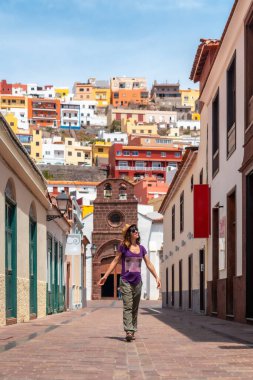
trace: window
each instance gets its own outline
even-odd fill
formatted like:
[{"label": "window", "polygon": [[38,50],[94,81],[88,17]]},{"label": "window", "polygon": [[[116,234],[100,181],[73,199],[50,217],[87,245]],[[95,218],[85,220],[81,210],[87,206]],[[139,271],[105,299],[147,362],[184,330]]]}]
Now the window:
[{"label": "window", "polygon": [[230,157],[233,152],[235,151],[236,147],[236,57],[235,55],[232,61],[227,72],[227,157]]},{"label": "window", "polygon": [[101,153],[105,152],[104,151],[104,149],[102,148],[98,148],[98,152]]},{"label": "window", "polygon": [[41,144],[38,142],[36,142],[36,146],[39,146]]},{"label": "window", "polygon": [[181,156],[181,152],[175,152],[174,155],[174,157],[180,157]]},{"label": "window", "polygon": [[116,211],[114,211],[109,214],[107,219],[110,226],[111,225],[113,227],[118,227],[122,224],[123,220],[123,216],[120,212]]},{"label": "window", "polygon": [[36,135],[39,135],[39,130],[36,130]]},{"label": "window", "polygon": [[193,191],[194,179],[193,174],[191,177],[191,191]]},{"label": "window", "polygon": [[183,232],[184,228],[184,192],[182,192],[180,196],[180,232]]},{"label": "window", "polygon": [[116,154],[116,156],[121,156],[122,152],[121,151],[117,151]]},{"label": "window", "polygon": [[112,188],[110,184],[108,182],[106,185],[105,183],[104,190],[104,198],[110,198],[112,195]]},{"label": "window", "polygon": [[77,152],[77,157],[81,157],[81,152]]},{"label": "window", "polygon": [[216,175],[219,170],[219,89],[212,104],[212,173],[213,177]]},{"label": "window", "polygon": [[152,132],[152,130],[148,130],[148,133],[151,134]]},{"label": "window", "polygon": [[151,151],[147,151],[146,154],[147,157],[151,157]]},{"label": "window", "polygon": [[166,157],[166,152],[161,152],[161,157]]},{"label": "window", "polygon": [[68,152],[68,156],[72,156],[72,152]]},{"label": "window", "polygon": [[171,303],[173,307],[175,302],[175,297],[174,288],[175,282],[174,267],[174,263],[172,266],[172,272],[171,270],[172,274],[172,286],[171,299]]},{"label": "window", "polygon": [[172,241],[176,240],[175,239],[175,205],[173,205],[172,210],[171,219],[172,227],[171,232],[172,230]]},{"label": "window", "polygon": [[133,128],[132,133],[136,133],[136,129],[134,129]]},{"label": "window", "polygon": [[135,165],[137,169],[138,168],[144,168],[145,166],[145,165],[144,161],[137,161]]},{"label": "window", "polygon": [[203,167],[200,172],[199,179],[199,183],[202,184],[203,184]]},{"label": "window", "polygon": [[161,162],[152,162],[152,169],[158,169],[162,167],[162,166]]},{"label": "window", "polygon": [[123,151],[123,156],[130,156],[130,151]]},{"label": "window", "polygon": [[132,156],[138,156],[139,154],[139,152],[137,151],[132,151]]},{"label": "window", "polygon": [[68,141],[68,145],[72,145],[72,141]]},{"label": "window", "polygon": [[121,184],[119,188],[119,199],[122,200],[127,200],[127,189],[125,184]]},{"label": "window", "polygon": [[128,167],[128,162],[126,161],[119,161],[119,166],[120,168],[124,168]]},{"label": "window", "polygon": [[117,92],[116,91],[113,95],[114,99],[118,99],[119,97],[119,93]]},{"label": "window", "polygon": [[39,153],[36,153],[36,157],[39,157]]}]

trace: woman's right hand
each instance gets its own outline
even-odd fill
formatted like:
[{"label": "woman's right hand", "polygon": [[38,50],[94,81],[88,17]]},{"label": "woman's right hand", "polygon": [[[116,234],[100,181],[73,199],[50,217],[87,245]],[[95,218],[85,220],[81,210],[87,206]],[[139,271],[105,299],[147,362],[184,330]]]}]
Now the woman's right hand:
[{"label": "woman's right hand", "polygon": [[103,286],[105,283],[107,279],[108,278],[104,276],[98,281],[97,285],[99,286]]}]

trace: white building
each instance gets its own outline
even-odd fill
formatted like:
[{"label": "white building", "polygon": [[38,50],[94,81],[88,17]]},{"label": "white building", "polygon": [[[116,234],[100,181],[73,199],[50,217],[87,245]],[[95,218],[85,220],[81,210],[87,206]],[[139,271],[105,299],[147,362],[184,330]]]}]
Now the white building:
[{"label": "white building", "polygon": [[182,135],[185,131],[192,132],[199,132],[200,130],[200,121],[198,120],[178,120],[176,124],[177,129],[179,130]]},{"label": "white building", "polygon": [[[243,147],[250,140],[245,136],[250,127],[247,123],[247,117],[252,116],[252,102],[250,112],[250,97],[252,101],[252,24],[252,0],[235,1],[221,40],[202,40],[198,48],[190,77],[196,82],[200,82],[201,126],[207,129],[208,140],[207,159],[208,177],[211,188],[211,237],[208,242],[208,314],[215,314],[221,318],[227,318],[245,322],[247,318],[253,318],[252,298],[253,293],[252,278],[252,246],[247,256],[243,256],[242,250],[243,244],[243,215],[242,210],[246,200],[242,195],[243,178],[241,172],[242,168],[248,160],[249,156],[244,157]],[[251,231],[248,235],[247,244],[252,235],[252,230],[247,230],[248,226],[245,231]],[[249,106],[249,111],[245,112]]]},{"label": "white building", "polygon": [[81,125],[80,112],[80,104],[75,104],[75,102],[71,103],[61,102],[61,117],[60,115],[61,121],[61,129],[72,129],[79,130]]},{"label": "white building", "polygon": [[55,93],[54,86],[50,85],[43,86],[39,86],[35,83],[30,83],[32,84],[27,84],[27,95],[29,96],[33,96],[41,98],[55,98]]},{"label": "white building", "polygon": [[105,130],[100,130],[98,134],[98,139],[102,139],[106,142],[110,142],[114,143],[117,142],[121,142],[126,145],[128,144],[128,137],[127,133],[117,132],[110,133],[103,131]]},{"label": "white building", "polygon": [[28,116],[28,112],[27,108],[10,108],[7,110],[1,110],[1,112],[4,116],[7,114],[12,113],[17,119],[17,125],[19,129],[28,130],[29,130]]},{"label": "white building", "polygon": [[[195,148],[188,148],[184,155],[180,167],[174,176],[167,193],[159,210],[164,216],[163,222],[164,236],[164,240],[161,261],[162,297],[163,307],[172,307],[177,309],[190,310],[197,312],[205,312],[206,308],[207,268],[205,264],[208,256],[207,251],[207,239],[209,235],[209,230],[207,227],[206,236],[201,238],[197,236],[194,227],[195,210],[194,203],[194,196],[195,186],[201,184],[209,194],[208,185],[203,185],[206,178],[205,163],[205,144],[202,144],[200,152]],[[203,208],[199,212],[204,214],[204,201]]]},{"label": "white building", "polygon": [[48,180],[48,191],[51,192],[59,192],[64,191],[69,194],[75,196],[76,199],[82,199],[82,205],[85,206],[91,206],[96,197],[97,193],[97,188],[98,182],[73,181],[64,181]]},{"label": "white building", "polygon": [[56,136],[52,137],[54,138],[43,138],[42,147],[42,161],[39,163],[55,165],[56,164],[65,164],[65,144],[62,142],[60,137]]}]

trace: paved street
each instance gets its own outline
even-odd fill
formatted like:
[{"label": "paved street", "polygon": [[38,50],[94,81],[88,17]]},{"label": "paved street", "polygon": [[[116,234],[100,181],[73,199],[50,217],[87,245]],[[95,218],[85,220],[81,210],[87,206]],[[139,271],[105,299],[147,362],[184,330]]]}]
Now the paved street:
[{"label": "paved street", "polygon": [[120,301],[95,301],[89,303],[87,308],[73,312],[67,312],[22,324],[0,328],[0,379],[85,379],[89,380],[96,379],[153,379],[184,379],[205,380],[228,379],[232,380],[253,379],[253,326],[239,324],[178,311],[162,310],[159,302],[142,302],[139,317],[139,328],[136,341],[128,343],[124,341],[124,333],[122,329],[122,306]]}]

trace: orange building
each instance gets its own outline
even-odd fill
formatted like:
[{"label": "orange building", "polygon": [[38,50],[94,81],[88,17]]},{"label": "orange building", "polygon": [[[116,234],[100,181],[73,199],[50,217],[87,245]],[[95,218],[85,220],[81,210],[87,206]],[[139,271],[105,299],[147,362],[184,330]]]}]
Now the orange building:
[{"label": "orange building", "polygon": [[157,178],[151,177],[147,177],[139,181],[134,184],[134,193],[139,203],[144,204],[148,204],[150,200],[158,198],[166,195],[169,187],[168,183],[161,181],[160,182]]},{"label": "orange building", "polygon": [[143,105],[148,104],[149,98],[149,93],[147,89],[147,83],[145,78],[135,78],[119,77],[115,77],[111,79],[111,104],[115,107],[127,107],[130,105]]},{"label": "orange building", "polygon": [[75,100],[94,100],[93,87],[94,86],[90,83],[85,83],[75,82],[73,87],[74,99]]},{"label": "orange building", "polygon": [[41,127],[45,127],[60,128],[60,99],[50,99],[32,98],[28,98],[28,121],[31,126]]},{"label": "orange building", "polygon": [[8,95],[2,94],[4,95],[0,95],[0,109],[20,108],[25,108],[26,106],[26,98],[23,96]]}]

